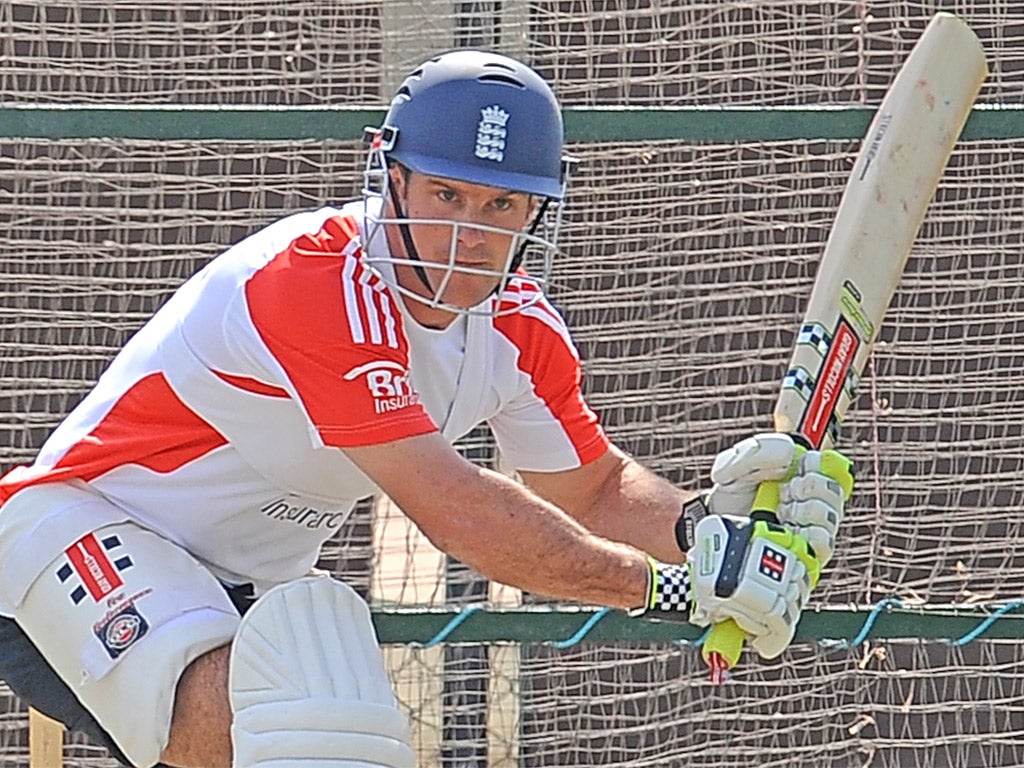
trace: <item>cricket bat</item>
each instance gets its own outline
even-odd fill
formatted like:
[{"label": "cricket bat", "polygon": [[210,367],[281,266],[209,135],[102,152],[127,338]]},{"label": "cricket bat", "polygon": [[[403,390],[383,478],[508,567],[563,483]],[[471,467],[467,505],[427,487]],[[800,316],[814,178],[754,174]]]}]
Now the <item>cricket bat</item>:
[{"label": "cricket bat", "polygon": [[[946,165],[988,71],[983,48],[973,31],[959,17],[941,11],[932,18],[895,78],[871,122],[838,207],[773,414],[774,430],[802,435],[814,449],[834,446],[840,425],[855,396],[857,384],[905,266],[911,248]],[[716,683],[724,681],[726,671],[737,663],[746,636],[732,620],[713,626],[701,650]],[[754,509],[774,510],[778,503],[778,483],[764,483],[759,490]]]}]

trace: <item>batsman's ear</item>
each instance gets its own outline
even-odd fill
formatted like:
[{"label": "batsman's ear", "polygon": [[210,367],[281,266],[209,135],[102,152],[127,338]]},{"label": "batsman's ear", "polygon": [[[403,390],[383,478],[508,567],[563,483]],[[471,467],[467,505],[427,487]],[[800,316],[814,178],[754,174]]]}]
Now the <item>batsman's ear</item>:
[{"label": "batsman's ear", "polygon": [[409,174],[412,172],[409,169],[398,163],[391,163],[388,168],[388,172],[391,184],[397,193],[402,197],[404,197]]}]

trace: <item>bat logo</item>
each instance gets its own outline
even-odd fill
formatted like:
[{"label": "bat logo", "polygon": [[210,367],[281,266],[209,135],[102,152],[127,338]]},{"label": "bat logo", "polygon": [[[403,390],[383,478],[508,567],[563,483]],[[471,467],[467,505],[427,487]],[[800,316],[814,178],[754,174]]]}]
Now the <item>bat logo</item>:
[{"label": "bat logo", "polygon": [[874,339],[875,329],[862,305],[862,297],[853,284],[848,279],[843,285],[839,300],[843,313],[856,327],[859,332],[860,338],[870,340]]},{"label": "bat logo", "polygon": [[874,160],[879,152],[882,141],[889,127],[893,120],[893,114],[886,113],[879,116],[876,128],[873,134],[871,142],[864,156],[864,165],[858,179],[863,180],[866,176]]},{"label": "bat logo", "polygon": [[860,340],[848,321],[841,317],[824,362],[820,376],[808,404],[800,430],[814,446],[820,446],[823,442],[849,372],[853,366],[853,362],[860,345]]}]

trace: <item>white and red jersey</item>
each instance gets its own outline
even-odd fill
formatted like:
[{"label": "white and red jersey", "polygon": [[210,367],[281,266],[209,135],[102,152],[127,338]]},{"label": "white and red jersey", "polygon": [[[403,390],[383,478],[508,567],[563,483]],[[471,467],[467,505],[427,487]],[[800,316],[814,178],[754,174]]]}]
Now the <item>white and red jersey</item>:
[{"label": "white and red jersey", "polygon": [[[181,545],[226,581],[265,586],[304,575],[316,561],[321,544],[335,533],[357,500],[375,493],[377,486],[346,458],[344,448],[372,445],[438,430],[452,442],[485,421],[491,426],[506,464],[515,469],[553,471],[575,468],[602,455],[609,442],[580,394],[580,362],[562,319],[544,299],[516,314],[462,316],[443,331],[424,328],[409,317],[400,298],[361,262],[363,203],[290,215],[235,245],[187,281],[119,353],[93,389],[52,434],[31,466],[16,468],[0,481],[0,502],[29,484],[71,479],[87,482],[138,522]],[[514,279],[502,296],[487,301],[517,302],[536,290],[528,280]]]}]

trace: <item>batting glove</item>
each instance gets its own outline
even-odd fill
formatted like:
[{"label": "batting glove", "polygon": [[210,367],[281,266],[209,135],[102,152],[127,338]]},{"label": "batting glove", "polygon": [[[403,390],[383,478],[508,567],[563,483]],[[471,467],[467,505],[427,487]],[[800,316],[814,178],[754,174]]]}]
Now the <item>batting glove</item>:
[{"label": "batting glove", "polygon": [[779,521],[807,539],[823,564],[830,560],[835,548],[836,534],[844,516],[844,505],[852,493],[853,483],[852,464],[846,457],[834,450],[819,451],[806,449],[784,433],[764,433],[746,439],[716,456],[710,476],[714,484],[711,491],[686,502],[676,526],[676,538],[681,551],[688,551],[694,541],[694,528],[705,515],[712,514],[741,517],[751,513],[759,487],[766,482],[780,482],[778,498],[773,498],[771,509],[755,510],[774,514]]},{"label": "batting glove", "polygon": [[709,516],[697,526],[695,545],[688,554],[693,580],[693,608],[690,621],[700,627],[732,619],[749,635],[751,647],[764,658],[773,658],[781,654],[792,641],[798,621],[811,591],[819,580],[821,565],[802,537],[784,528],[762,520]]},{"label": "batting glove", "polygon": [[695,528],[695,542],[684,565],[670,565],[651,560],[651,574],[646,605],[631,613],[678,621],[687,621],[699,627],[732,619],[751,637],[751,645],[763,658],[772,658],[780,654],[791,642],[802,610],[820,574],[820,564],[802,537],[782,527],[760,520],[712,515],[701,520]]},{"label": "batting glove", "polygon": [[846,457],[834,450],[810,451],[799,457],[796,475],[779,486],[779,504],[776,510],[777,520],[787,528],[799,534],[808,541],[824,567],[831,559],[835,549],[837,531],[844,518],[845,503],[851,496],[854,483],[851,463]]},{"label": "batting glove", "polygon": [[676,526],[676,539],[682,552],[688,552],[694,541],[694,528],[701,519],[709,514],[743,517],[750,513],[760,484],[767,481],[781,481],[791,474],[798,455],[803,450],[789,435],[781,433],[763,433],[743,440],[730,448],[718,454],[714,461],[711,472],[712,489],[686,502]]}]

